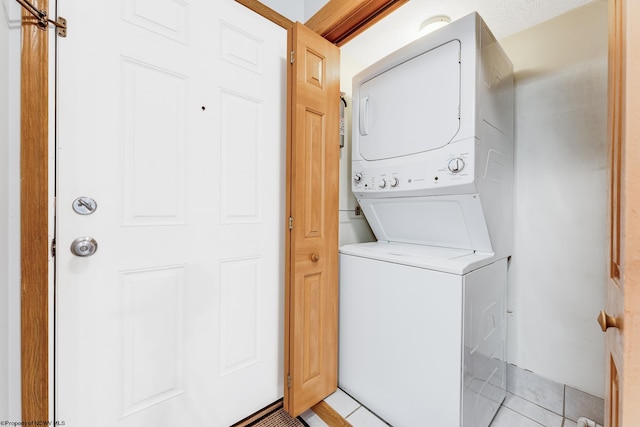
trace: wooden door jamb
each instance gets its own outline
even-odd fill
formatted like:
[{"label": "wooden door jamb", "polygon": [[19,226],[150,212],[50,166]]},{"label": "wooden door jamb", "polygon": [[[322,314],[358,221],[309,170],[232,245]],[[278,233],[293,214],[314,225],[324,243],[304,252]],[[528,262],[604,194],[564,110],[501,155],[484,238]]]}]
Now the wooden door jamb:
[{"label": "wooden door jamb", "polygon": [[[49,324],[48,319],[49,271],[49,256],[51,245],[49,238],[49,209],[48,156],[49,150],[48,125],[49,29],[41,29],[31,14],[23,10],[22,19],[21,82],[20,199],[21,224],[20,229],[21,299],[21,388],[22,418],[24,422],[49,420]],[[48,10],[48,0],[33,0],[34,6],[41,10]]]}]

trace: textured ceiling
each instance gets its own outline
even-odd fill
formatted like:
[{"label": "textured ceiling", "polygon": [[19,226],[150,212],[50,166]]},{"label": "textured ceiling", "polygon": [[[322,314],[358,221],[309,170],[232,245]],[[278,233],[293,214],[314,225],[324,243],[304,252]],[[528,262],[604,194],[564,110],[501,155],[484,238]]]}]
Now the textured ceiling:
[{"label": "textured ceiling", "polygon": [[365,67],[412,41],[416,38],[421,23],[434,15],[446,15],[455,20],[474,11],[478,12],[498,39],[508,36],[545,21],[588,3],[607,0],[410,0],[408,3],[342,47],[342,55],[361,67]]}]

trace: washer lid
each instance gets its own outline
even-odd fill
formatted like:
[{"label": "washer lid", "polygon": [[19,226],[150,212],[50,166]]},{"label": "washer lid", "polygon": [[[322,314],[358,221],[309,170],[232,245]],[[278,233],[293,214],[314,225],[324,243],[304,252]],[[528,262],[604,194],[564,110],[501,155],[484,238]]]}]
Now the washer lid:
[{"label": "washer lid", "polygon": [[466,256],[473,254],[474,250],[456,249],[432,246],[408,244],[389,242],[373,242],[364,244],[346,245],[341,248],[342,253],[369,255],[375,252],[376,254],[397,257],[417,257],[423,259],[430,259],[436,261],[449,260]]},{"label": "washer lid", "polygon": [[494,261],[495,254],[470,250],[444,248],[432,246],[378,241],[374,242],[348,245],[342,246],[339,251],[341,255],[348,255],[420,268],[448,273],[461,275],[490,263]]},{"label": "washer lid", "polygon": [[369,161],[405,156],[440,148],[451,142],[460,129],[460,41],[453,40],[419,55],[373,77],[360,85],[357,92],[358,104],[354,109],[358,117],[354,117],[354,136],[357,140],[360,156]]}]

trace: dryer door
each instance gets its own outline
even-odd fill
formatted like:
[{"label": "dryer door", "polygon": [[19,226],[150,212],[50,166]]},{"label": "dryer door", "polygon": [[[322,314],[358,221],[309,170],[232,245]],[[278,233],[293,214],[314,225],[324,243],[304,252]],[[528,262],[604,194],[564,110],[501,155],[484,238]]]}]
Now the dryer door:
[{"label": "dryer door", "polygon": [[358,140],[360,155],[367,160],[377,160],[405,156],[439,148],[451,142],[460,129],[459,109],[460,101],[460,52],[461,46],[459,40],[453,40],[417,56],[386,71],[362,83],[358,92],[358,117],[354,118],[354,127],[358,130],[353,134]]}]

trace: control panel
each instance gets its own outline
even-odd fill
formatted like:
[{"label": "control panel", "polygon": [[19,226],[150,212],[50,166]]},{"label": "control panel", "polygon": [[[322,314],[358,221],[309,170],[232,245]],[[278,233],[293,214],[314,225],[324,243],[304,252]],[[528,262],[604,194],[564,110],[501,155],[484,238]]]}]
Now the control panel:
[{"label": "control panel", "polygon": [[443,149],[411,156],[410,160],[406,158],[400,159],[389,159],[383,162],[370,162],[359,160],[353,161],[352,188],[355,193],[381,193],[406,192],[473,183],[474,177],[473,140],[455,144],[458,150],[454,151],[452,145],[447,149]]}]

